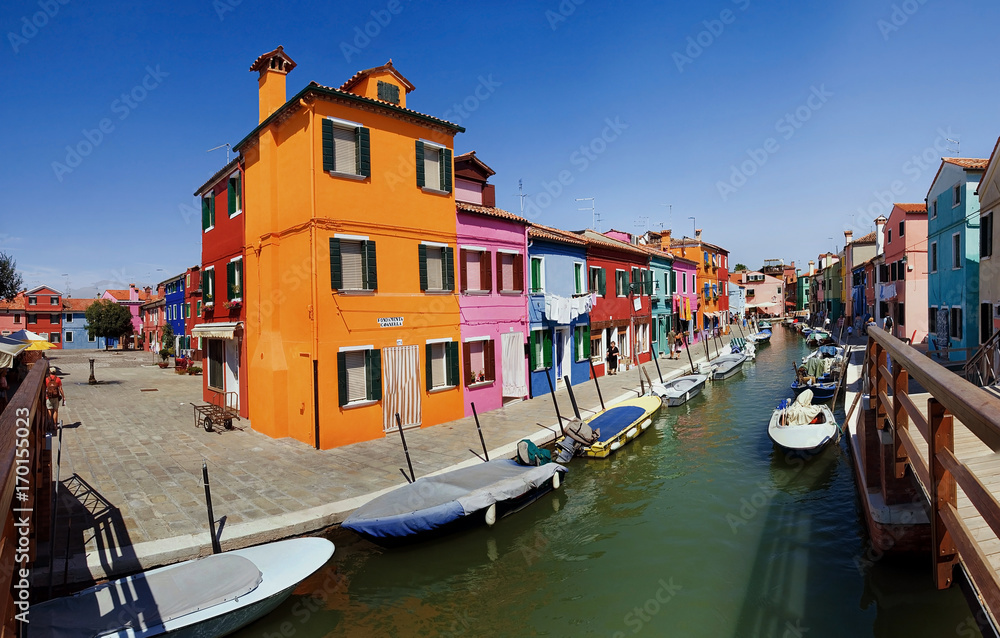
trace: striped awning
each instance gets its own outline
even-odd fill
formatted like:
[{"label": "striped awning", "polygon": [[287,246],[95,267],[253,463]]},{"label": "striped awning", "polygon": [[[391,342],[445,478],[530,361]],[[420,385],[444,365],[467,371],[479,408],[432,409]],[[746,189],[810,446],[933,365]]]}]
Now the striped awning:
[{"label": "striped awning", "polygon": [[234,339],[236,331],[242,329],[242,322],[219,322],[217,323],[199,324],[193,327],[191,336],[196,337],[211,338]]}]

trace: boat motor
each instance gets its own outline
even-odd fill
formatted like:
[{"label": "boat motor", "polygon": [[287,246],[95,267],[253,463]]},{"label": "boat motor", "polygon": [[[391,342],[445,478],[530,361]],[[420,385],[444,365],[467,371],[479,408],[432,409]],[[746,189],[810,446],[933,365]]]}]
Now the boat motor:
[{"label": "boat motor", "polygon": [[557,462],[562,463],[566,463],[575,456],[582,447],[588,446],[599,440],[600,434],[599,430],[594,430],[580,419],[572,419],[566,424],[564,428],[566,435],[563,439],[558,442],[556,447],[557,457]]}]

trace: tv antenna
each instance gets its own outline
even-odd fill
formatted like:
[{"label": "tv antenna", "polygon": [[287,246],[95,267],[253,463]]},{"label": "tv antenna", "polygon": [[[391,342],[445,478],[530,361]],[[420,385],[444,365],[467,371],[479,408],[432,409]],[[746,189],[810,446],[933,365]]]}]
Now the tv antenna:
[{"label": "tv antenna", "polygon": [[520,203],[520,211],[522,218],[524,215],[524,199],[530,195],[523,193],[523,180],[519,179],[518,185],[519,191],[518,195]]},{"label": "tv antenna", "polygon": [[946,150],[953,153],[957,156],[961,156],[960,145],[960,141],[956,139],[946,138],[946,141],[951,143],[955,145],[955,148],[947,147]]},{"label": "tv antenna", "polygon": [[645,233],[649,228],[649,223],[650,217],[641,215],[635,218],[634,225],[635,228],[640,229]]},{"label": "tv antenna", "polygon": [[211,152],[219,149],[225,147],[226,149],[226,162],[227,166],[229,162],[229,154],[232,146],[228,143],[223,144],[208,150],[205,152]]},{"label": "tv antenna", "polygon": [[578,208],[579,211],[583,211],[590,210],[592,213],[592,225],[595,231],[600,232],[600,215],[596,211],[596,203],[594,197],[587,197],[583,198],[576,198],[576,202],[589,201],[591,204],[589,208],[586,207]]}]

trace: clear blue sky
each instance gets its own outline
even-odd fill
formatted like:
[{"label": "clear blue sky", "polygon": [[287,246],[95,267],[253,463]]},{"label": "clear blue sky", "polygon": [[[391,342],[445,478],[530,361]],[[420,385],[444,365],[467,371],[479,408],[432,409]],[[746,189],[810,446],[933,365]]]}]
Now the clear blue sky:
[{"label": "clear blue sky", "polygon": [[[603,230],[671,227],[675,235],[692,234],[692,215],[708,240],[730,249],[733,259],[757,268],[766,257],[802,262],[843,245],[844,229],[867,233],[886,200],[922,202],[938,165],[912,163],[913,155],[946,156],[944,136],[960,140],[962,157],[988,157],[1000,132],[994,41],[1000,10],[995,2],[953,0],[736,1],[617,3],[577,0],[497,3],[376,1],[267,3],[256,0],[213,0],[112,4],[62,0],[9,0],[0,10],[4,134],[0,140],[0,250],[13,253],[28,285],[43,283],[80,290],[159,281],[199,262],[199,220],[192,192],[225,162],[225,150],[205,150],[242,139],[257,123],[257,82],[248,69],[255,57],[281,44],[299,66],[288,77],[289,96],[311,81],[337,86],[357,71],[389,60],[417,86],[407,103],[416,110],[458,121],[469,130],[456,138],[456,152],[474,151],[495,169],[498,205],[516,212],[518,179],[523,179],[528,211],[540,223],[578,230],[592,223],[575,198],[595,197]],[[468,100],[475,110],[458,114],[453,105]],[[68,157],[67,145],[89,153]],[[355,40],[367,28],[374,38]]]}]

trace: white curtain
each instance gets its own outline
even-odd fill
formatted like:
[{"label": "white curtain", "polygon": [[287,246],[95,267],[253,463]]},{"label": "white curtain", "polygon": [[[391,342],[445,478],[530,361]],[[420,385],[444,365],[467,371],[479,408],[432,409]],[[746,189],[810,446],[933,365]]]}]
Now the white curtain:
[{"label": "white curtain", "polygon": [[421,423],[421,395],[419,371],[419,345],[383,348],[382,356],[384,431],[396,430],[395,414],[399,413],[403,428]]},{"label": "white curtain", "polygon": [[522,397],[527,396],[528,392],[526,380],[524,348],[523,349],[524,337],[523,332],[510,332],[501,334],[502,356],[501,372],[502,376],[502,391],[504,397]]}]

